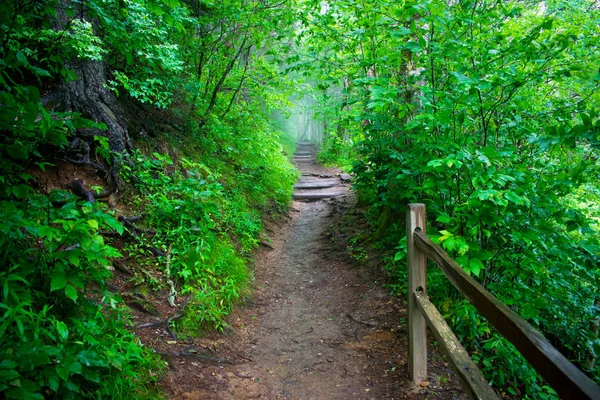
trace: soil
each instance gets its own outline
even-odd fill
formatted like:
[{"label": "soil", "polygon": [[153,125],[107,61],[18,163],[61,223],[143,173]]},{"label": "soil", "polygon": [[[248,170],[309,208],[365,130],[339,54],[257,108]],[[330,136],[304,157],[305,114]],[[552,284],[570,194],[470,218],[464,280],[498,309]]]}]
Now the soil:
[{"label": "soil", "polygon": [[[294,201],[288,220],[278,225],[269,224],[266,231],[271,233],[271,244],[260,248],[256,254],[254,289],[252,296],[231,315],[229,329],[223,334],[215,333],[189,342],[175,341],[163,327],[138,330],[145,342],[156,347],[169,360],[170,370],[160,383],[170,399],[464,399],[458,380],[430,340],[429,380],[415,386],[409,382],[407,371],[406,307],[401,298],[391,295],[383,286],[384,275],[376,263],[358,263],[348,252],[348,239],[357,233],[364,231],[365,223],[361,213],[355,211],[355,203],[349,184],[342,184],[309,192],[316,193],[320,190],[335,194],[316,201]],[[330,181],[338,176],[339,171],[322,167],[303,159],[297,164],[303,175],[302,182],[322,179]],[[310,146],[298,148],[305,155]]]}]

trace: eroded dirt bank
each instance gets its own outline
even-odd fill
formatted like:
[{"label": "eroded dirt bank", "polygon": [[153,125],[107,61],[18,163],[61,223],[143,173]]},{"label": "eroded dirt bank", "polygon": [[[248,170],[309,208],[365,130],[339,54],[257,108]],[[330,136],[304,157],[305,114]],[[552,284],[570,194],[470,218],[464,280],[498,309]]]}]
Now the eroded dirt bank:
[{"label": "eroded dirt bank", "polygon": [[[343,225],[341,221],[353,208],[354,203],[348,184],[335,185],[336,197],[318,201],[295,201],[288,221],[283,225],[271,227],[272,248],[264,247],[258,252],[255,273],[255,289],[251,299],[237,310],[230,320],[232,329],[222,335],[215,334],[189,344],[194,356],[178,356],[170,359],[171,371],[162,383],[172,399],[347,399],[462,398],[456,379],[435,353],[432,357],[431,379],[416,390],[407,382],[405,308],[399,298],[390,295],[381,285],[380,271],[371,267],[359,266],[349,257],[346,241],[348,234],[360,231],[360,227]],[[326,169],[309,162],[301,162],[299,166],[309,180],[320,175],[331,180],[336,171]]]}]

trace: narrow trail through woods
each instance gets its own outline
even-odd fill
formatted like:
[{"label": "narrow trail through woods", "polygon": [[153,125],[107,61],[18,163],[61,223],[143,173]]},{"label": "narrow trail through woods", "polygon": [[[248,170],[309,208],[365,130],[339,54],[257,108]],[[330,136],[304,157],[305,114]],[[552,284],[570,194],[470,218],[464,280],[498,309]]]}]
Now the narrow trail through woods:
[{"label": "narrow trail through woods", "polygon": [[303,174],[295,187],[294,206],[286,224],[266,228],[271,232],[272,242],[258,251],[255,272],[255,286],[251,299],[230,317],[231,329],[223,335],[213,334],[194,343],[193,357],[181,355],[170,360],[171,371],[162,384],[173,399],[337,399],[462,398],[457,381],[437,354],[433,351],[430,380],[416,390],[408,383],[406,358],[407,342],[405,325],[406,311],[400,299],[391,295],[382,286],[382,272],[379,268],[360,266],[349,257],[347,243],[350,228],[342,223],[343,218],[351,218],[354,203],[347,176],[317,165],[313,145],[300,143],[294,161]]}]

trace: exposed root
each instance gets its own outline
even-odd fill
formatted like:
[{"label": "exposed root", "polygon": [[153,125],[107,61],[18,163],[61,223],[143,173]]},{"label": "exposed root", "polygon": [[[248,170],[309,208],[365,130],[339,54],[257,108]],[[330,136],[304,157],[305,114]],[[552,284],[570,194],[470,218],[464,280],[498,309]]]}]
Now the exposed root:
[{"label": "exposed root", "polygon": [[185,309],[191,299],[191,295],[189,295],[181,306],[179,307],[180,311],[176,314],[169,318],[164,320],[145,323],[140,324],[135,326],[134,328],[137,329],[147,328],[160,326],[164,326],[167,331],[174,340],[177,340],[177,337],[175,333],[171,328],[171,323],[183,317],[184,315]]},{"label": "exposed root", "polygon": [[83,180],[79,179],[75,179],[69,186],[73,193],[81,198],[90,202],[90,203],[94,203],[95,199],[93,193],[85,189],[83,185]]},{"label": "exposed root", "polygon": [[346,314],[347,317],[354,322],[358,323],[371,328],[377,328],[377,325],[372,324],[367,322],[365,322],[358,320],[355,318],[350,314]]}]

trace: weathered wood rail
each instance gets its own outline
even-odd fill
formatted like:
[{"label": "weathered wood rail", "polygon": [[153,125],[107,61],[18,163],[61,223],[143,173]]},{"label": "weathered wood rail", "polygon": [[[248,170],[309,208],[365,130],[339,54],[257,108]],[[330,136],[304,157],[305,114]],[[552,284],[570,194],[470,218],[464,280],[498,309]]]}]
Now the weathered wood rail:
[{"label": "weathered wood rail", "polygon": [[434,305],[428,300],[426,284],[427,259],[434,261],[460,293],[479,311],[482,316],[513,344],[558,394],[562,399],[600,399],[600,388],[557,350],[536,330],[523,319],[485,289],[462,269],[446,252],[426,235],[426,210],[424,204],[408,204],[406,217],[407,233],[409,340],[409,377],[417,385],[427,378],[427,348],[426,329],[428,325],[447,355],[453,368],[461,380],[465,392],[473,399],[496,399],[500,398],[489,385],[477,367]]}]

